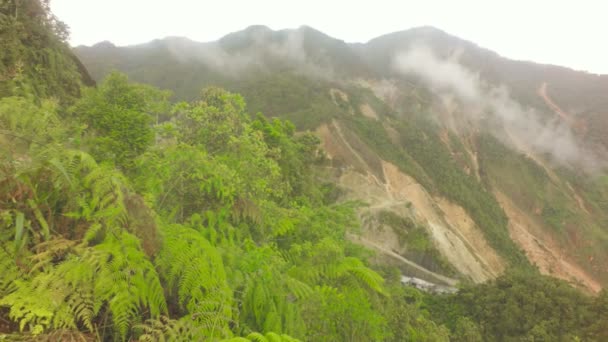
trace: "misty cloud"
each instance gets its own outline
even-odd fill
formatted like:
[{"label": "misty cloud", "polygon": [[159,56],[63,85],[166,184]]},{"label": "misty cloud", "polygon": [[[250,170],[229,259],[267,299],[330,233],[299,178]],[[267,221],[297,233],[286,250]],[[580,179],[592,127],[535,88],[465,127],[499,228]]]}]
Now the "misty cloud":
[{"label": "misty cloud", "polygon": [[418,46],[396,56],[393,65],[396,71],[408,75],[416,75],[435,93],[447,103],[453,101],[454,96],[463,108],[463,115],[478,127],[482,126],[502,141],[516,149],[526,152],[531,149],[534,153],[549,154],[553,160],[565,166],[582,167],[589,171],[605,166],[601,158],[581,144],[573,134],[568,124],[556,117],[547,121],[533,108],[525,108],[511,97],[507,88],[503,86],[492,86],[484,82],[478,74],[461,65],[456,55],[442,60],[428,47]]},{"label": "misty cloud", "polygon": [[394,63],[397,70],[403,73],[413,73],[420,77],[437,92],[451,92],[457,94],[464,100],[474,102],[479,100],[480,93],[479,88],[479,76],[462,67],[455,60],[447,60],[443,61],[438,59],[430,48],[424,47],[418,47],[410,50],[406,53],[397,56]]},{"label": "misty cloud", "polygon": [[298,30],[289,31],[283,39],[272,39],[266,31],[261,29],[252,32],[250,44],[246,47],[235,52],[226,51],[219,42],[199,43],[183,39],[173,39],[168,41],[167,45],[170,52],[177,60],[184,62],[192,60],[197,60],[212,69],[232,77],[237,77],[245,72],[254,70],[263,71],[268,71],[279,63],[287,65],[298,73],[324,79],[332,79],[334,74],[328,63],[323,63],[322,57],[314,59],[306,51],[304,47],[304,34]]}]

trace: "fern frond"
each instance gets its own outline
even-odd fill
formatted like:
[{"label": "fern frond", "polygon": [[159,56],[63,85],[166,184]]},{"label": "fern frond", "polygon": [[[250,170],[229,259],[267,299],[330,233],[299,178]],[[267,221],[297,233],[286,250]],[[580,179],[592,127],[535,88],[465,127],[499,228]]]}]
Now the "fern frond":
[{"label": "fern frond", "polygon": [[313,292],[313,289],[307,284],[292,277],[286,276],[285,279],[285,284],[290,292],[294,294],[296,298],[300,300],[308,298]]},{"label": "fern frond", "polygon": [[[131,325],[138,320],[145,310],[154,318],[167,311],[163,290],[153,265],[141,249],[138,239],[124,231],[119,237],[108,235],[102,244],[92,247],[78,249],[78,255],[71,255],[57,265],[48,264],[29,281],[18,280],[14,291],[1,299],[0,304],[10,308],[9,315],[11,319],[18,321],[22,330],[26,328],[33,333],[40,333],[48,329],[76,329],[81,325],[92,331],[94,327],[93,322],[100,312],[102,305],[106,303],[118,336],[124,339]],[[52,251],[54,247],[50,242],[41,247]]]},{"label": "fern frond", "polygon": [[[265,336],[268,341],[271,342],[281,342],[284,340],[282,336],[276,333],[272,332],[268,332]],[[285,334],[284,336],[286,336]]]},{"label": "fern frond", "polygon": [[177,296],[177,300],[183,310],[188,313],[200,324],[207,327],[210,334],[226,335],[228,331],[228,324],[232,316],[232,293],[227,283],[222,259],[218,251],[196,230],[179,225],[171,225],[163,228],[164,237],[162,249],[155,261],[160,273],[167,283],[167,287],[172,294]]},{"label": "fern frond", "polygon": [[172,319],[162,316],[160,318],[147,320],[144,324],[135,325],[135,329],[141,331],[138,341],[160,342],[164,341],[177,342],[203,341],[208,340],[210,336],[207,330],[199,325],[189,316],[185,316],[178,320]]},{"label": "fern frond", "polygon": [[258,332],[253,332],[248,334],[246,338],[238,337],[233,338],[228,340],[224,340],[223,342],[242,342],[240,341],[247,342],[300,342],[300,340],[294,338],[288,335],[284,334],[278,334],[273,332],[269,332],[264,335]]},{"label": "fern frond", "polygon": [[37,244],[33,249],[35,254],[29,257],[33,264],[30,268],[28,272],[33,273],[49,265],[57,260],[63,260],[68,253],[76,246],[77,242],[72,240],[65,239],[61,237],[55,237],[48,241]]},{"label": "fern frond", "polygon": [[281,337],[281,341],[286,342],[300,342],[300,340],[292,337],[288,335],[284,334],[283,334],[279,337]]},{"label": "fern frond", "polygon": [[254,342],[269,342],[269,340],[265,336],[260,333],[256,332],[253,332],[248,335],[247,334],[247,339]]},{"label": "fern frond", "polygon": [[94,293],[96,298],[101,301],[108,302],[113,322],[120,336],[125,339],[130,325],[137,320],[143,308],[148,309],[152,317],[157,317],[167,311],[163,290],[156,271],[141,248],[139,241],[135,236],[123,231],[117,238],[110,234],[102,244],[94,247],[96,254],[94,258],[99,273],[94,286]]},{"label": "fern frond", "polygon": [[16,284],[17,280],[22,279],[23,275],[23,271],[18,268],[15,259],[15,255],[11,252],[12,248],[9,247],[7,243],[0,245],[0,298],[1,298],[10,293],[14,292],[17,288]]}]

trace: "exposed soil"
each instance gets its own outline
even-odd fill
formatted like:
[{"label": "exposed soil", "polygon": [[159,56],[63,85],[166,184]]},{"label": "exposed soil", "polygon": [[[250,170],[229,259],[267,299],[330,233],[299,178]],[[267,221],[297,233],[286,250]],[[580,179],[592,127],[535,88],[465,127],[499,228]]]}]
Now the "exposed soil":
[{"label": "exposed soil", "polygon": [[369,167],[365,161],[345,140],[341,130],[333,120],[331,124],[322,124],[316,131],[317,135],[321,138],[322,146],[328,157],[329,158],[338,162],[346,168],[354,168],[362,173],[368,172]]},{"label": "exposed soil", "polygon": [[377,114],[374,110],[369,104],[365,103],[360,106],[360,110],[363,115],[367,117],[372,119],[377,120],[379,119]]},{"label": "exposed soil", "polygon": [[472,161],[473,171],[478,181],[481,181],[479,161],[477,152],[473,149],[474,144],[472,140],[470,133],[466,138],[461,138],[462,142],[462,144],[471,161]]},{"label": "exposed soil", "polygon": [[400,140],[400,136],[398,132],[391,126],[385,123],[384,122],[383,126],[389,138],[393,144],[398,145],[401,143]]},{"label": "exposed soil", "polygon": [[335,88],[331,88],[330,90],[330,94],[332,97],[333,101],[337,104],[337,97],[338,95],[343,102],[348,102],[349,100],[349,98],[347,94],[343,91],[339,89]]},{"label": "exposed soil", "polygon": [[566,182],[566,184],[568,188],[571,192],[573,197],[576,201],[578,206],[581,210],[587,214],[591,214],[590,213],[587,208],[583,199],[572,186],[569,182]]},{"label": "exposed soil", "polygon": [[543,82],[536,93],[543,99],[545,103],[558,117],[572,128],[576,133],[581,134],[585,134],[587,131],[587,126],[584,120],[580,120],[576,118],[569,113],[561,109],[549,95],[547,91],[548,82]]},{"label": "exposed soil", "polygon": [[[444,199],[434,198],[414,179],[392,164],[381,160],[381,168],[376,175],[370,164],[349,141],[339,122],[334,120],[329,124],[322,125],[316,130],[330,159],[340,160],[337,183],[348,192],[345,199],[354,200],[362,200],[370,205],[359,210],[359,216],[362,221],[385,210],[391,211],[402,217],[411,217],[427,228],[436,247],[455,269],[475,282],[481,282],[496,277],[504,270],[503,262],[485,240],[482,233],[462,208]],[[381,230],[368,224],[362,224],[365,228],[360,238],[384,250],[399,255],[400,249],[398,238],[390,229]]]},{"label": "exposed soil", "polygon": [[480,261],[484,263],[485,269],[489,271],[493,276],[499,276],[504,270],[504,262],[501,258],[483,237],[482,233],[479,230],[474,221],[463,208],[443,198],[437,198],[436,202],[449,220],[451,224],[457,228],[456,231],[469,247],[474,251],[475,255],[481,256]]},{"label": "exposed soil", "polygon": [[564,111],[551,99],[547,92],[547,82],[543,82],[538,90],[538,95],[544,100],[545,104],[565,122],[571,125],[572,120],[569,114]]},{"label": "exposed soil", "polygon": [[558,245],[549,234],[543,232],[543,228],[529,216],[512,202],[508,197],[499,191],[495,191],[495,195],[509,219],[509,232],[512,239],[523,249],[531,263],[536,264],[542,274],[550,275],[567,281],[578,287],[597,294],[601,289],[601,285],[579,266],[568,258],[561,250]]},{"label": "exposed soil", "polygon": [[[372,178],[346,174],[341,177],[341,185],[350,190],[353,198],[362,199],[370,203],[369,211],[390,210],[403,216],[411,215],[411,210],[416,221],[426,226],[437,248],[452,265],[461,273],[469,277],[476,282],[482,282],[498,275],[503,269],[503,263],[483,238],[483,236],[462,208],[445,200],[441,200],[445,211],[437,204],[437,200],[430,196],[424,188],[411,177],[403,173],[393,164],[383,161],[384,178],[386,182],[382,184],[377,182]],[[382,238],[382,234],[372,231],[366,238],[388,250],[395,250],[395,244]],[[412,210],[407,209],[408,203]]]},{"label": "exposed soil", "polygon": [[482,233],[476,226],[474,222],[463,208],[443,198],[437,198],[430,196],[424,188],[412,178],[401,172],[397,167],[385,161],[384,166],[388,188],[393,193],[393,197],[398,200],[406,200],[411,202],[415,210],[418,221],[427,222],[433,225],[431,229],[443,250],[452,257],[453,263],[460,264],[460,269],[469,269],[465,274],[474,274],[480,280],[487,277],[489,272],[493,277],[499,275],[505,267],[500,258],[483,237]]}]

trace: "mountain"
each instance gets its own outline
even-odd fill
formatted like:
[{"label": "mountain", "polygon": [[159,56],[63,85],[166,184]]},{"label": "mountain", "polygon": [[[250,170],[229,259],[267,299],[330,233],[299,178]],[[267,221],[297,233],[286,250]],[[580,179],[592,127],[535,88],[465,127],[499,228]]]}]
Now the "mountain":
[{"label": "mountain", "polygon": [[216,42],[199,43],[183,38],[172,37],[142,45],[117,48],[107,42],[90,47],[80,46],[74,50],[86,64],[95,78],[99,79],[113,69],[124,71],[138,80],[173,90],[178,99],[194,99],[200,87],[210,84],[225,85],[232,89],[245,79],[258,79],[260,72],[265,71],[267,76],[282,72],[296,71],[299,75],[313,75],[322,80],[384,79],[394,77],[394,59],[396,54],[421,45],[431,48],[441,58],[458,57],[458,63],[479,75],[483,80],[508,87],[513,97],[522,104],[539,109],[541,113],[549,113],[546,102],[538,93],[542,85],[546,82],[546,92],[559,101],[565,112],[576,116],[577,131],[589,141],[608,146],[605,132],[608,128],[605,114],[608,110],[608,102],[605,95],[608,90],[608,75],[597,75],[579,72],[562,67],[506,59],[495,53],[431,27],[423,27],[390,34],[373,39],[365,44],[348,44],[308,27],[291,30],[273,31],[263,26],[253,26],[241,31],[230,34]]},{"label": "mountain", "polygon": [[[422,27],[381,36],[363,44],[348,44],[308,27],[276,31],[257,25],[210,43],[198,43],[182,38],[168,38],[137,46],[117,47],[104,43],[89,47],[76,47],[75,52],[98,81],[114,68],[136,80],[173,90],[177,99],[195,99],[201,87],[218,85],[243,94],[251,111],[292,120],[300,130],[315,130],[334,165],[330,176],[344,189],[343,199],[358,199],[370,204],[359,213],[366,228],[362,243],[380,250],[390,259],[412,261],[432,281],[435,272],[479,282],[498,276],[504,268],[529,262],[539,267],[541,271],[564,279],[595,292],[608,282],[608,180],[606,173],[608,139],[608,75],[594,75],[557,66],[514,61],[432,27]],[[432,248],[419,252],[401,236],[408,225],[423,227],[429,234]],[[410,273],[413,266],[401,262]]]},{"label": "mountain", "polygon": [[[417,42],[386,60],[381,50],[362,44],[347,44],[308,27],[275,32],[259,25],[206,44],[175,37],[123,49],[106,42],[85,49],[98,66],[85,59],[86,68],[68,47],[66,26],[51,14],[46,0],[9,0],[0,4],[1,57],[0,68],[0,340],[160,341],[362,341],[607,340],[608,291],[598,289],[605,284],[606,232],[606,174],[602,144],[588,138],[580,123],[588,114],[576,116],[553,95],[550,83],[540,83],[538,107],[532,107],[497,81],[487,79],[458,60],[466,53],[457,51],[442,56],[437,47]],[[129,73],[175,86],[173,93],[105,70],[119,66]],[[435,29],[413,30],[414,35],[456,40]],[[235,93],[209,84],[219,84],[247,95]],[[88,75],[89,66],[98,82]]]}]

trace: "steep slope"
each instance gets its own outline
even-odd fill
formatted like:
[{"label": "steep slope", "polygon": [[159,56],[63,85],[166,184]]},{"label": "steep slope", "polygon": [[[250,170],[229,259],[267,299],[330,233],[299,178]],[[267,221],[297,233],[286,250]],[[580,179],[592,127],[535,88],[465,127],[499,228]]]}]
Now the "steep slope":
[{"label": "steep slope", "polygon": [[[398,217],[411,220],[425,227],[428,232],[428,238],[436,244],[437,249],[443,253],[443,257],[461,274],[477,282],[489,279],[499,274],[504,267],[504,263],[488,245],[481,232],[475,226],[473,221],[460,206],[453,204],[448,200],[432,196],[410,176],[406,175],[391,163],[383,160],[366,160],[351,144],[337,120],[328,125],[322,125],[317,132],[330,159],[340,165],[349,165],[338,172],[336,183],[346,190],[345,199],[365,201],[369,205],[361,209],[360,215],[364,217],[364,241],[373,241],[387,250],[408,255],[408,246],[401,241],[398,234],[404,234],[405,227],[397,225],[384,224],[382,217]],[[435,260],[427,257],[427,262],[433,270],[450,271],[441,268],[441,260]],[[379,174],[375,174],[372,163],[380,163]],[[366,155],[373,158],[373,154]]]},{"label": "steep slope", "polygon": [[[605,123],[608,106],[603,95],[608,88],[608,76],[591,75],[559,67],[510,60],[429,26],[386,35],[364,44],[347,44],[305,26],[296,30],[272,31],[265,27],[251,27],[211,43],[198,43],[174,37],[139,46],[116,47],[106,43],[74,50],[98,79],[115,67],[136,79],[175,90],[178,98],[193,98],[204,85],[217,84],[244,94],[252,111],[291,119],[300,130],[316,130],[333,164],[327,175],[343,188],[342,200],[360,200],[369,204],[358,211],[364,229],[361,238],[428,271],[479,282],[495,277],[506,267],[526,268],[537,263],[541,272],[563,278],[595,293],[608,282],[608,184],[605,180],[608,127]],[[547,248],[533,248],[522,234],[547,240],[540,243]],[[524,234],[519,217],[527,216],[536,223]],[[518,203],[517,213],[505,203]],[[418,273],[404,266],[404,272]]]},{"label": "steep slope", "polygon": [[399,53],[421,45],[431,47],[439,57],[448,58],[455,55],[462,65],[479,73],[481,78],[493,84],[506,85],[514,98],[523,104],[543,110],[546,102],[537,96],[537,90],[545,84],[545,92],[557,99],[565,111],[574,115],[579,125],[590,128],[589,132],[579,131],[580,137],[591,144],[601,144],[604,148],[608,147],[605,136],[607,128],[606,117],[608,110],[608,75],[598,75],[581,72],[558,66],[544,65],[523,61],[515,61],[504,58],[492,51],[479,47],[473,43],[450,35],[432,27],[423,27],[389,34],[374,39],[366,44],[356,46],[363,57],[385,77],[392,77],[394,56]]},{"label": "steep slope", "polygon": [[65,42],[67,35],[67,27],[50,13],[47,4],[31,0],[23,1],[4,1],[0,7],[0,40],[2,47],[0,51],[0,97],[15,95],[23,95],[30,94],[41,98],[48,97],[55,97],[63,103],[72,101],[79,96],[81,86],[95,84],[86,69]]},{"label": "steep slope", "polygon": [[[255,90],[255,76],[248,85],[259,106],[273,108],[279,116],[286,107],[302,127],[316,127],[328,152],[325,156],[315,135],[295,131],[293,123],[248,113],[242,96],[217,88],[205,88],[195,101],[169,104],[167,91],[129,81],[125,75],[113,73],[96,87],[71,92],[87,79],[76,59],[73,65],[58,32],[46,31],[50,39],[39,45],[27,40],[16,46],[28,68],[7,82],[10,92],[0,94],[0,340],[21,341],[155,341],[159,340],[292,341],[511,340],[605,340],[608,317],[608,291],[594,297],[578,292],[566,283],[532,272],[507,236],[506,222],[494,197],[483,193],[493,179],[484,173],[484,158],[473,164],[466,156],[483,156],[475,138],[452,121],[449,129],[427,119],[442,108],[417,93],[410,98],[411,109],[399,111],[395,103],[356,85],[387,84],[383,81],[340,82],[307,78],[299,70],[281,70],[285,83],[272,87],[274,72],[267,72],[272,95],[294,96],[283,102]],[[14,0],[1,3],[27,31],[33,10],[41,9],[45,19],[51,18],[41,0]],[[519,268],[481,285],[466,283],[455,289],[458,280],[480,282],[494,277],[509,265]],[[601,186],[589,195],[595,201],[606,198]],[[580,199],[590,215],[595,209],[581,193]],[[445,294],[439,297],[402,284]],[[458,118],[456,107],[444,119]],[[550,179],[560,185],[562,172]],[[565,188],[576,195],[579,184]],[[357,213],[364,232],[358,232]],[[352,241],[380,252],[375,254]],[[370,260],[380,263],[370,269]]]}]

